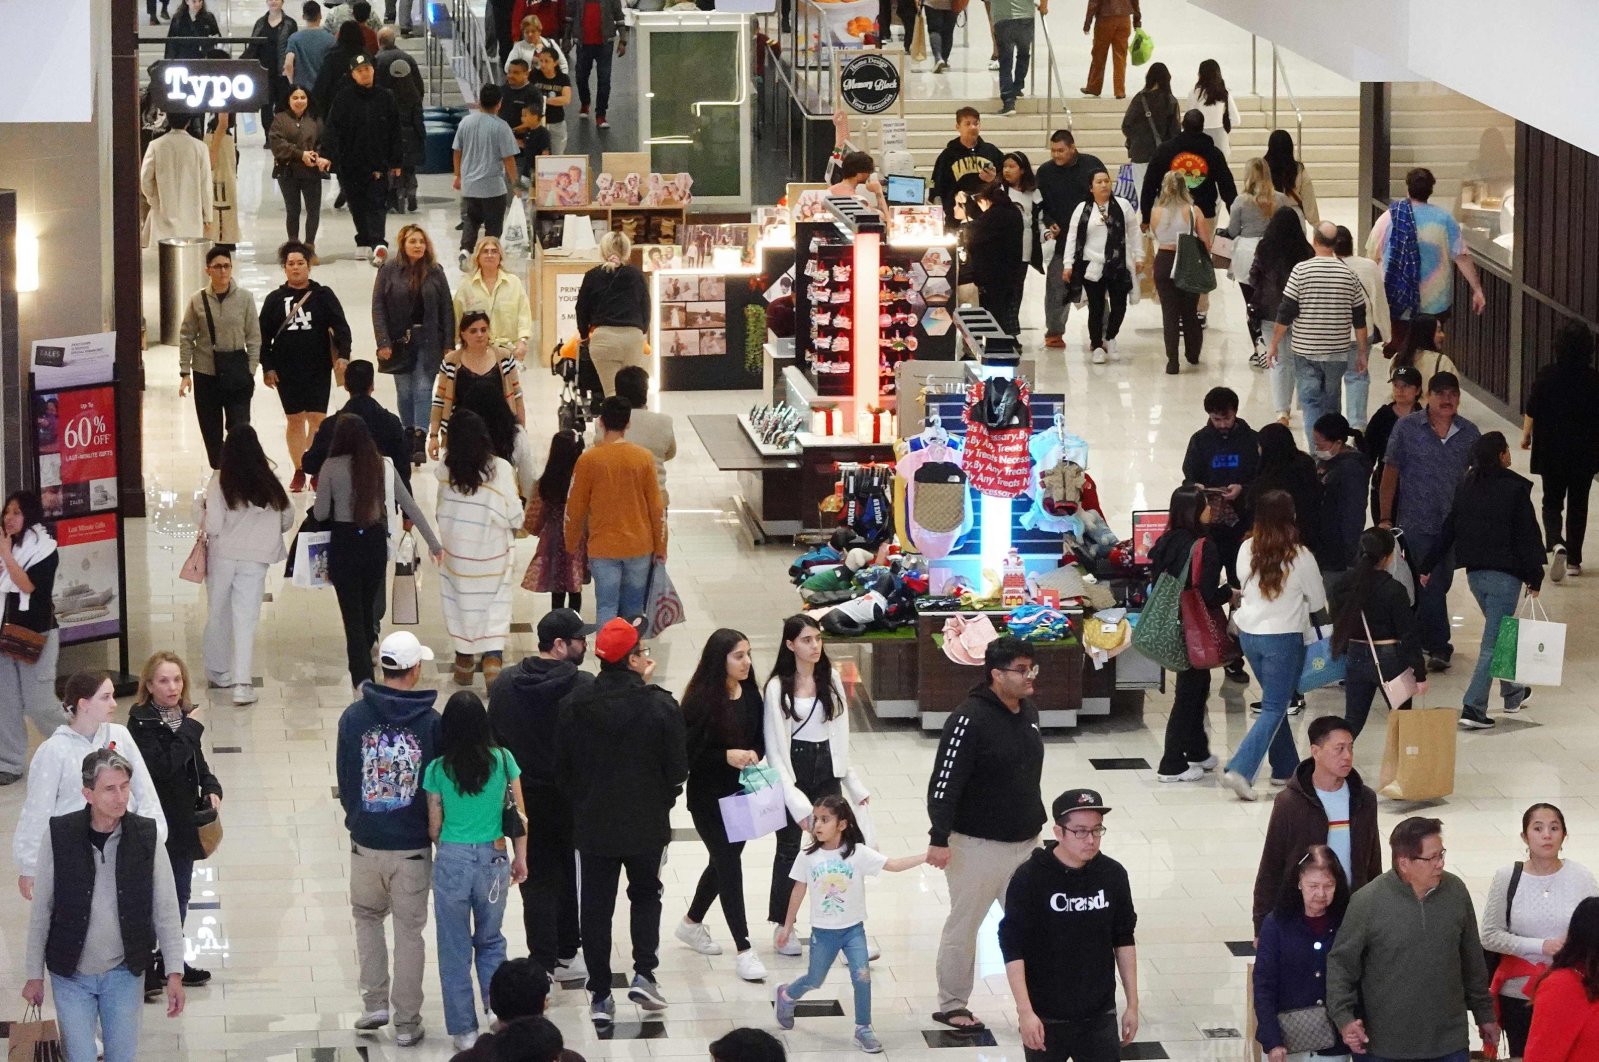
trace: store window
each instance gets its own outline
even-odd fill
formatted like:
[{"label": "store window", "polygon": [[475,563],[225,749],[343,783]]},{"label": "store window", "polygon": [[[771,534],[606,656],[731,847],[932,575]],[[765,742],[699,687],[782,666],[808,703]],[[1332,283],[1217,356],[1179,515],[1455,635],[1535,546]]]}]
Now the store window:
[{"label": "store window", "polygon": [[1434,83],[1392,83],[1387,88],[1390,134],[1389,176],[1392,195],[1403,195],[1405,173],[1416,166],[1431,169],[1437,181],[1432,203],[1450,209],[1459,222],[1468,245],[1487,260],[1510,269],[1514,231],[1515,119]]}]

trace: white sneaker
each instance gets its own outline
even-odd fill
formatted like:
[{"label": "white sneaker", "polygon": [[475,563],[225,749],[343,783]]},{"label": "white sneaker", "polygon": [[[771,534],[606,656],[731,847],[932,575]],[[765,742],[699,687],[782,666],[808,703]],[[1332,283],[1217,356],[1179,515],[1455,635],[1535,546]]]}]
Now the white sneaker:
[{"label": "white sneaker", "polygon": [[390,1018],[389,1010],[384,1009],[365,1012],[355,1021],[354,1028],[359,1031],[372,1031],[388,1025]]},{"label": "white sneaker", "polygon": [[1561,582],[1567,574],[1568,566],[1567,551],[1563,545],[1557,545],[1554,549],[1549,568],[1549,577],[1552,582]]},{"label": "white sneaker", "polygon": [[1242,800],[1249,802],[1258,801],[1258,796],[1250,782],[1237,772],[1229,770],[1222,773],[1221,784],[1235,793]]},{"label": "white sneaker", "polygon": [[1114,338],[1105,338],[1102,344],[1107,353],[1111,355],[1114,361],[1118,351],[1117,342]]},{"label": "white sneaker", "polygon": [[736,957],[736,969],[739,977],[746,981],[755,982],[762,981],[768,975],[755,950],[751,948],[738,953]]},{"label": "white sneaker", "polygon": [[988,68],[991,71],[998,71],[1000,67],[998,58],[994,58],[989,61]]},{"label": "white sneaker", "polygon": [[412,1047],[420,1043],[425,1037],[425,1028],[419,1024],[414,1029],[396,1033],[395,1040],[396,1045],[400,1047]]},{"label": "white sneaker", "polygon": [[584,958],[580,951],[569,960],[558,961],[554,976],[556,982],[586,981],[588,972]]},{"label": "white sneaker", "polygon": [[778,955],[794,957],[803,955],[803,948],[798,939],[797,929],[791,933],[786,945],[779,945],[777,941],[779,929],[774,929],[773,936],[774,948]]},{"label": "white sneaker", "polygon": [[1098,365],[1105,364],[1108,359],[1105,349],[1102,347],[1095,347],[1091,353],[1090,359],[1092,363]]},{"label": "white sneaker", "polygon": [[933,72],[938,73],[946,72],[950,69],[949,64],[943,60],[939,60],[935,64]]},{"label": "white sneaker", "polygon": [[869,941],[868,946],[868,952],[867,957],[869,962],[874,962],[880,960],[881,956],[881,950],[876,944]]},{"label": "white sneaker", "polygon": [[1196,763],[1190,763],[1190,767],[1197,767],[1206,772],[1213,772],[1219,764],[1219,758],[1213,754],[1204,760]]},{"label": "white sneaker", "polygon": [[232,699],[234,705],[249,705],[257,702],[258,696],[252,684],[237,684],[233,686]]},{"label": "white sneaker", "polygon": [[472,1031],[452,1036],[452,1042],[453,1046],[456,1051],[463,1051],[471,1049],[477,1043],[479,1035],[478,1031],[474,1030]]},{"label": "white sneaker", "polygon": [[721,955],[724,949],[713,940],[703,923],[691,923],[685,920],[679,922],[674,931],[674,937],[701,955]]},{"label": "white sneaker", "polygon": [[369,261],[371,257],[371,249],[364,246],[358,246],[356,250],[356,256],[357,260],[362,262]]},{"label": "white sneaker", "polygon": [[1181,773],[1172,775],[1162,774],[1157,775],[1158,781],[1162,783],[1169,783],[1186,782],[1202,780],[1205,774],[1204,770],[1198,765],[1191,765]]}]

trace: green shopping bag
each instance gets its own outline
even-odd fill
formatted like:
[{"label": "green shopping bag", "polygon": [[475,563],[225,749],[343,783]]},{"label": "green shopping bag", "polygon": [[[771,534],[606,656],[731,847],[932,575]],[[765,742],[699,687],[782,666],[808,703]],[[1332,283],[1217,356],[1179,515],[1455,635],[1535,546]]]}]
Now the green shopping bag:
[{"label": "green shopping bag", "polygon": [[1163,572],[1158,578],[1133,631],[1132,642],[1134,648],[1167,671],[1187,671],[1191,666],[1181,622],[1181,593],[1188,580],[1191,558],[1184,563],[1180,576],[1174,578],[1169,572]]},{"label": "green shopping bag", "polygon": [[1198,237],[1191,215],[1190,220],[1190,232],[1178,235],[1171,277],[1174,284],[1178,289],[1187,293],[1202,295],[1215,290],[1217,283],[1214,264],[1203,240]]},{"label": "green shopping bag", "polygon": [[1129,46],[1129,57],[1132,64],[1138,66],[1147,63],[1154,53],[1154,42],[1144,29],[1140,28],[1135,31]]},{"label": "green shopping bag", "polygon": [[764,762],[740,768],[739,779],[743,792],[752,793],[768,788],[779,787],[781,779],[777,770]]}]

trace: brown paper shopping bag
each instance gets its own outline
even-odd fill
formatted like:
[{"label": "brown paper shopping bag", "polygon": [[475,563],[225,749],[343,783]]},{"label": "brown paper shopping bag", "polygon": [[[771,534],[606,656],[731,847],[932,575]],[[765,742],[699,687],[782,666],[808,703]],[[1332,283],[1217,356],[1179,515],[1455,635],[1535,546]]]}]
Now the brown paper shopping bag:
[{"label": "brown paper shopping bag", "polygon": [[1410,801],[1432,800],[1450,795],[1454,787],[1458,712],[1449,708],[1390,711],[1384,753],[1378,783],[1378,794],[1392,799]]},{"label": "brown paper shopping bag", "polygon": [[64,1062],[65,1058],[56,1022],[52,1020],[43,1020],[40,1007],[31,1006],[26,1009],[23,1021],[9,1023],[8,1062]]}]

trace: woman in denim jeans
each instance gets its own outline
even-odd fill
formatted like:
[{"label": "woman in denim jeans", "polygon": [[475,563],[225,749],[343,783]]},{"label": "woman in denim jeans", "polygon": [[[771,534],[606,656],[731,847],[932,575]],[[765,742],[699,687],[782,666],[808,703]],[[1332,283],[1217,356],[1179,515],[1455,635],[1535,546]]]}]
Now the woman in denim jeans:
[{"label": "woman in denim jeans", "polygon": [[477,1041],[477,1014],[470,971],[475,963],[480,995],[487,1002],[491,977],[506,958],[506,942],[501,929],[509,886],[527,879],[525,832],[513,841],[514,858],[508,858],[503,817],[508,789],[525,824],[526,818],[517,763],[508,751],[495,746],[483,702],[469,690],[452,695],[442,714],[439,755],[425,768],[422,786],[428,797],[429,834],[437,845],[433,868],[433,888],[439,967],[446,1026],[457,1051],[469,1049]]},{"label": "woman in denim jeans", "polygon": [[1300,762],[1285,715],[1305,661],[1304,631],[1309,630],[1309,614],[1327,606],[1321,575],[1311,551],[1299,542],[1293,499],[1286,491],[1274,490],[1262,494],[1256,503],[1252,534],[1241,546],[1237,564],[1242,577],[1241,602],[1233,614],[1247,660],[1262,686],[1262,709],[1231,759],[1221,781],[1244,801],[1258,799],[1252,785],[1261,761],[1269,755],[1273,783],[1284,786]]},{"label": "woman in denim jeans", "polygon": [[[1530,597],[1537,597],[1544,577],[1544,543],[1530,495],[1532,482],[1510,470],[1511,454],[1504,434],[1496,431],[1483,434],[1473,446],[1470,462],[1438,540],[1424,562],[1434,566],[1453,552],[1454,564],[1467,570],[1468,585],[1483,614],[1484,622],[1477,662],[1465,695],[1459,725],[1466,729],[1490,729],[1496,724],[1488,715],[1492,657],[1502,618],[1514,615],[1523,587]],[[1506,714],[1519,712],[1532,694],[1530,687],[1501,679],[1500,690]],[[1417,571],[1432,572],[1435,568],[1425,565]],[[1421,576],[1423,587],[1429,576]]]},{"label": "woman in denim jeans", "polygon": [[780,774],[791,821],[777,832],[768,918],[773,923],[776,953],[793,957],[803,953],[796,938],[776,939],[788,910],[791,887],[789,874],[799,853],[801,829],[809,822],[814,802],[846,792],[857,805],[866,805],[870,796],[849,766],[848,706],[843,687],[824,650],[819,623],[810,617],[801,613],[784,620],[781,648],[764,690],[763,740],[767,761]]},{"label": "woman in denim jeans", "polygon": [[[1373,528],[1360,534],[1354,568],[1333,594],[1333,652],[1346,658],[1344,717],[1354,738],[1360,735],[1381,682],[1394,679],[1408,667],[1418,681],[1418,694],[1427,693],[1426,671],[1417,618],[1405,588],[1390,573],[1396,554],[1396,537],[1387,529]],[[1389,706],[1393,710],[1405,709],[1411,702]]]}]

